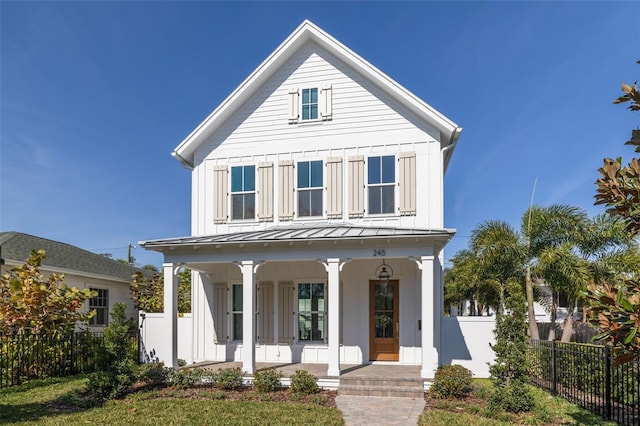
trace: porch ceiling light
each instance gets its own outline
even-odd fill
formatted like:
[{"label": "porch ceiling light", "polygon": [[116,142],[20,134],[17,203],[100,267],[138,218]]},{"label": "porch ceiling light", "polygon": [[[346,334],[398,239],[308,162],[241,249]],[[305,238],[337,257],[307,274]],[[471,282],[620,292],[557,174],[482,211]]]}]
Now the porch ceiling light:
[{"label": "porch ceiling light", "polygon": [[388,282],[389,280],[393,275],[393,270],[390,265],[386,265],[386,264],[383,258],[383,263],[376,268],[375,275],[379,280]]}]

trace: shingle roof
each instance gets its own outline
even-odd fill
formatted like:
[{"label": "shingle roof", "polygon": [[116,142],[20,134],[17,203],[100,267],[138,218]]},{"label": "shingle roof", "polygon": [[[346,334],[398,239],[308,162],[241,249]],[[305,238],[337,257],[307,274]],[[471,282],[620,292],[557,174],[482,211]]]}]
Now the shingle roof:
[{"label": "shingle roof", "polygon": [[204,236],[195,236],[145,241],[138,243],[146,249],[155,249],[161,247],[187,245],[237,243],[245,243],[305,240],[340,240],[378,238],[387,237],[391,238],[414,237],[445,237],[447,241],[456,231],[448,229],[416,229],[385,227],[364,227],[347,224],[331,225],[318,223],[293,226],[275,227],[260,231],[252,231]]},{"label": "shingle roof", "polygon": [[0,245],[2,249],[2,256],[6,261],[14,263],[22,263],[27,260],[32,250],[45,249],[46,255],[41,265],[65,270],[69,272],[74,271],[81,275],[85,274],[98,275],[120,281],[129,282],[134,273],[142,270],[106,257],[68,244],[13,231],[9,232],[0,232]]}]

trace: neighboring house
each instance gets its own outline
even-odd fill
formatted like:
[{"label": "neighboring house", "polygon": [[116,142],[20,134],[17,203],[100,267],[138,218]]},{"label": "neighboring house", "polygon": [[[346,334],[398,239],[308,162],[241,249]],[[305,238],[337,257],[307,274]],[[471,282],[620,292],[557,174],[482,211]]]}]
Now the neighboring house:
[{"label": "neighboring house", "polygon": [[108,325],[110,311],[115,303],[120,302],[127,304],[126,313],[128,317],[137,318],[137,312],[131,298],[129,287],[132,275],[141,270],[128,265],[68,244],[17,232],[0,232],[0,245],[2,249],[2,256],[5,261],[1,268],[3,274],[15,266],[24,264],[29,257],[32,251],[42,249],[46,251],[46,256],[43,260],[40,270],[46,279],[51,273],[65,274],[64,283],[70,287],[74,286],[80,289],[89,288],[99,293],[87,302],[87,309],[94,309],[97,313],[89,322],[90,328],[101,328]]},{"label": "neighboring house", "polygon": [[192,236],[140,242],[142,247],[164,253],[166,346],[158,349],[168,366],[177,366],[177,273],[183,265],[193,270],[192,300],[193,330],[193,361],[241,361],[245,372],[254,373],[256,362],[326,363],[328,376],[340,376],[341,365],[386,361],[421,366],[421,377],[432,378],[440,362],[442,303],[443,282],[442,249],[455,233],[443,225],[443,177],[462,129],[311,22],[305,21],[173,151],[173,156],[192,172]]}]

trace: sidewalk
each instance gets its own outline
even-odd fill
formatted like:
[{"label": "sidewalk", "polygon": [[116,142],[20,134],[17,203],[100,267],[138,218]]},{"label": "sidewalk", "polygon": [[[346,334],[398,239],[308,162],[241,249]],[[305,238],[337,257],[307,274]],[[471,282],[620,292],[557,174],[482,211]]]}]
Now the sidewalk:
[{"label": "sidewalk", "polygon": [[347,426],[373,425],[408,425],[415,426],[425,406],[425,402],[423,398],[379,397],[362,396],[338,395],[335,400],[338,409],[342,412],[344,421]]}]

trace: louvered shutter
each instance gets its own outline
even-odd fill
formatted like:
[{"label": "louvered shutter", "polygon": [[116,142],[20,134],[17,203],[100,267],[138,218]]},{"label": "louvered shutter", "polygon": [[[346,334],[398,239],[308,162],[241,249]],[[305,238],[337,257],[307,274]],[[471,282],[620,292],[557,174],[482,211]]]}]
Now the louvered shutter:
[{"label": "louvered shutter", "polygon": [[364,156],[353,156],[348,158],[349,164],[349,218],[356,218],[364,216]]},{"label": "louvered shutter", "polygon": [[320,115],[323,120],[332,120],[332,85],[325,85],[320,92]]},{"label": "louvered shutter", "polygon": [[214,166],[214,223],[226,223],[228,218],[228,175],[227,166]]},{"label": "louvered shutter", "polygon": [[259,187],[258,198],[259,208],[258,215],[259,221],[273,221],[273,162],[261,162],[259,165],[259,181],[258,183]]},{"label": "louvered shutter", "polygon": [[216,283],[214,286],[214,310],[213,314],[214,318],[214,343],[218,344],[227,342],[228,338],[228,291],[226,283]]},{"label": "louvered shutter", "polygon": [[297,123],[299,118],[299,91],[296,87],[295,89],[289,89],[288,101],[289,105],[289,123],[292,124]]},{"label": "louvered shutter", "polygon": [[327,159],[327,218],[342,218],[343,212],[342,203],[343,205],[343,176],[342,157],[332,157]]},{"label": "louvered shutter", "polygon": [[415,152],[406,152],[399,155],[399,209],[400,215],[416,215],[416,156]]},{"label": "louvered shutter", "polygon": [[273,300],[274,288],[272,282],[259,282],[258,287],[257,307],[258,311],[257,319],[258,343],[273,343],[274,319],[274,305]]},{"label": "louvered shutter", "polygon": [[279,319],[279,339],[280,343],[292,343],[294,339],[294,331],[293,327],[294,321],[294,284],[290,281],[281,281],[279,284],[278,300],[279,306],[278,305]]},{"label": "louvered shutter", "polygon": [[279,216],[280,220],[289,220],[293,219],[294,213],[294,189],[293,185],[294,181],[294,168],[292,159],[279,162],[279,206]]}]

